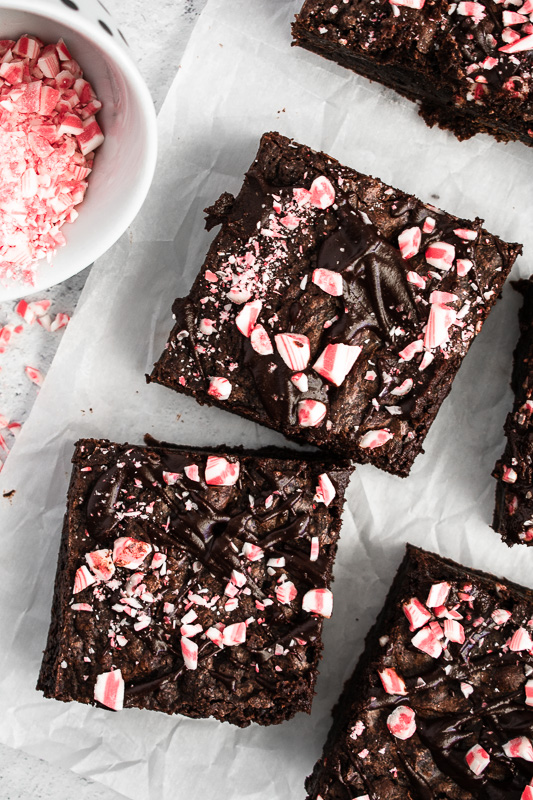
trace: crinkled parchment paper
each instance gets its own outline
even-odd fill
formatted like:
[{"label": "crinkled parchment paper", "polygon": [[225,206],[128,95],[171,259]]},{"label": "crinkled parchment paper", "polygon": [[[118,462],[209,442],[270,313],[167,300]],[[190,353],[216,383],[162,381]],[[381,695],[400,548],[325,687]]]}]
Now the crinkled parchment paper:
[{"label": "crinkled parchment paper", "polygon": [[78,308],[31,415],[1,477],[2,491],[16,490],[10,499],[0,497],[0,740],[102,781],[131,799],[152,800],[223,798],[303,799],[303,780],[318,756],[328,728],[330,710],[361,649],[362,640],[381,605],[407,540],[478,567],[531,584],[533,549],[505,547],[490,527],[494,491],[490,472],[503,447],[502,425],[510,403],[511,352],[516,338],[518,298],[509,286],[474,344],[427,439],[426,454],[418,458],[410,478],[401,480],[367,466],[358,468],[351,484],[335,575],[335,612],[325,627],[325,652],[312,717],[301,716],[281,726],[241,730],[213,721],[196,721],[133,709],[117,713],[44,699],[34,689],[49,622],[50,603],[73,444],[82,435],[141,442],[145,432],[172,441],[195,445],[280,443],[281,437],[220,410],[204,408],[162,387],[145,385],[144,376],[161,351],[171,326],[170,306],[174,297],[187,291],[213,236],[204,232],[202,210],[224,190],[237,191],[264,131],[276,129],[459,215],[484,217],[489,230],[527,247],[514,273],[529,275],[528,254],[533,254],[530,202],[533,183],[533,151],[521,145],[502,145],[483,135],[462,144],[446,132],[427,129],[411,103],[316,56],[290,46],[290,22],[300,3],[290,0],[211,0],[201,16],[160,117],[160,160],[155,182],[143,211],[126,235],[93,269]]}]

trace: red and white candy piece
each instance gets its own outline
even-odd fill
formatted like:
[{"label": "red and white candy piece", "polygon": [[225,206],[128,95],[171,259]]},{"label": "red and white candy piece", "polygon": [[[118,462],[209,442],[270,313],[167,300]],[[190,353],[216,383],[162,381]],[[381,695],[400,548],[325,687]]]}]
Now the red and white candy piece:
[{"label": "red and white candy piece", "polygon": [[250,333],[250,343],[255,352],[261,355],[268,355],[274,352],[272,344],[268,334],[264,327],[261,325],[256,325]]},{"label": "red and white candy piece", "polygon": [[25,366],[25,372],[30,380],[38,386],[41,387],[44,381],[44,378],[41,372],[37,369],[30,366]]},{"label": "red and white candy piece", "polygon": [[244,643],[246,640],[246,622],[238,622],[227,626],[223,629],[223,636],[222,638],[224,646],[235,646]]},{"label": "red and white candy piece", "polygon": [[297,591],[295,586],[293,582],[289,581],[285,581],[277,586],[275,590],[276,597],[278,601],[282,604],[288,605],[295,599],[297,595]]},{"label": "red and white candy piece", "polygon": [[453,309],[445,305],[438,303],[432,303],[426,329],[424,340],[424,347],[430,350],[441,346],[449,341],[449,329],[457,319],[457,312]]},{"label": "red and white candy piece", "polygon": [[528,22],[528,17],[520,13],[507,10],[502,11],[502,20],[505,27],[510,26],[522,24]]},{"label": "red and white candy piece", "polygon": [[428,626],[427,626],[418,631],[418,633],[410,640],[415,647],[433,658],[438,658],[442,652],[442,646],[436,633]]},{"label": "red and white candy piece", "polygon": [[163,479],[166,484],[170,486],[175,485],[181,476],[181,473],[176,473],[165,471],[161,474],[163,475]]},{"label": "red and white candy piece", "polygon": [[435,219],[430,216],[426,217],[423,224],[422,229],[424,233],[431,233],[435,229],[436,223]]},{"label": "red and white candy piece", "polygon": [[388,442],[389,440],[393,438],[393,434],[387,429],[379,429],[366,432],[361,438],[359,442],[359,447],[366,449],[374,449],[382,446]]},{"label": "red and white candy piece", "polygon": [[236,324],[241,333],[248,338],[251,334],[256,324],[257,319],[262,309],[262,302],[259,300],[255,300],[251,302],[246,303],[235,319]]},{"label": "red and white candy piece", "polygon": [[306,374],[302,372],[299,372],[292,375],[290,379],[291,381],[296,387],[299,391],[304,392],[308,391],[308,378]]},{"label": "red and white candy piece", "polygon": [[204,335],[210,335],[217,331],[216,330],[214,321],[208,318],[201,318],[199,325],[199,331]]},{"label": "red and white candy piece", "polygon": [[414,631],[426,624],[431,618],[431,614],[419,600],[414,596],[411,600],[403,604],[403,610],[410,624],[410,630]]},{"label": "red and white candy piece", "polygon": [[209,380],[208,394],[219,400],[226,401],[229,397],[232,390],[232,384],[227,378],[218,376],[211,376]]},{"label": "red and white candy piece", "polygon": [[309,555],[310,561],[314,562],[318,559],[320,551],[320,541],[318,536],[316,536],[311,538],[310,557]]},{"label": "red and white candy piece", "polygon": [[325,472],[318,477],[318,486],[316,487],[316,491],[314,499],[317,502],[321,502],[328,506],[330,505],[336,494],[335,488],[329,477]]},{"label": "red and white candy piece", "polygon": [[456,263],[456,267],[457,273],[459,277],[464,277],[471,270],[473,266],[473,262],[469,259],[457,259]]},{"label": "red and white candy piece", "polygon": [[444,624],[444,634],[446,638],[453,642],[461,644],[465,642],[465,633],[462,624],[455,620],[449,619],[445,619]]},{"label": "red and white candy piece", "polygon": [[487,767],[490,761],[490,756],[481,745],[476,744],[466,753],[465,760],[471,771],[476,775],[480,775]]},{"label": "red and white candy piece", "polygon": [[120,669],[116,669],[109,672],[103,673],[97,676],[94,688],[94,699],[102,705],[113,710],[118,711],[123,709],[125,684]]},{"label": "red and white candy piece", "polygon": [[341,343],[337,344],[328,344],[313,366],[313,370],[332,383],[337,386],[341,385],[352,368],[361,352],[361,347]]},{"label": "red and white candy piece", "polygon": [[531,785],[526,786],[523,791],[520,800],[533,800],[533,785],[529,784]]},{"label": "red and white candy piece", "polygon": [[77,569],[75,576],[74,584],[73,589],[73,594],[76,594],[80,592],[84,589],[96,582],[95,576],[90,572],[88,568],[84,565]]},{"label": "red and white candy piece", "polygon": [[496,609],[491,613],[491,617],[497,625],[502,625],[508,622],[512,615],[510,611],[503,609]]},{"label": "red and white candy piece", "polygon": [[341,274],[337,272],[323,268],[316,268],[312,274],[312,282],[328,294],[332,296],[343,296],[343,280]]},{"label": "red and white candy piece", "polygon": [[251,296],[252,296],[250,290],[245,286],[239,283],[235,283],[232,287],[227,293],[227,297],[234,303],[239,305],[245,303],[250,300]]},{"label": "red and white candy piece", "polygon": [[437,242],[428,246],[425,252],[425,256],[427,263],[434,267],[447,272],[452,266],[455,256],[455,247],[447,242]]},{"label": "red and white candy piece", "polygon": [[275,341],[278,352],[286,365],[293,371],[299,371],[303,370],[307,367],[310,356],[310,345],[308,337],[303,335],[290,333],[283,333],[275,335]]},{"label": "red and white candy piece", "polygon": [[184,467],[184,472],[187,478],[192,481],[199,482],[200,478],[198,466],[196,464],[192,464]]},{"label": "red and white candy piece", "polygon": [[391,395],[395,396],[399,396],[401,397],[406,395],[412,390],[413,384],[413,379],[407,378],[397,387],[391,390]]},{"label": "red and white candy piece", "polygon": [[408,271],[406,278],[409,283],[416,286],[421,289],[424,289],[426,285],[426,278],[413,271]]},{"label": "red and white candy piece", "polygon": [[324,176],[318,176],[313,182],[310,188],[310,201],[312,206],[322,209],[326,209],[334,203],[335,199],[335,190],[328,178]]},{"label": "red and white candy piece", "polygon": [[317,614],[330,619],[333,609],[333,596],[330,590],[326,588],[320,588],[318,589],[312,589],[305,594],[302,600],[302,610]]},{"label": "red and white candy piece", "polygon": [[215,627],[211,627],[205,631],[205,635],[219,647],[223,647],[223,631]]},{"label": "red and white candy piece", "polygon": [[181,650],[185,666],[188,669],[193,670],[197,669],[198,663],[198,645],[187,637],[182,636],[181,641]]},{"label": "red and white candy piece", "polygon": [[386,668],[378,673],[384,689],[387,694],[398,695],[407,695],[407,691],[405,683],[402,677],[398,675],[395,669],[391,668]]},{"label": "red and white candy piece", "polygon": [[[514,42],[505,45],[499,48],[498,47],[499,51],[506,53],[514,53],[526,51],[533,49],[533,34],[530,34]],[[1,73],[1,67],[0,69],[0,75]]]},{"label": "red and white candy piece", "polygon": [[511,758],[520,758],[533,763],[533,747],[531,742],[526,736],[520,736],[509,741],[503,744],[503,750],[506,755]]},{"label": "red and white candy piece", "polygon": [[402,258],[406,260],[415,256],[419,252],[421,241],[421,231],[419,227],[413,227],[403,231],[398,238],[398,243]]},{"label": "red and white candy piece", "polygon": [[399,354],[400,360],[405,361],[409,361],[413,359],[416,354],[422,352],[424,348],[424,342],[420,339],[407,345]]},{"label": "red and white candy piece", "polygon": [[229,486],[233,485],[238,481],[240,470],[240,465],[238,461],[231,462],[221,456],[212,455],[208,457],[205,472],[205,480],[207,485]]},{"label": "red and white candy piece", "polygon": [[426,603],[429,609],[441,606],[445,604],[452,586],[447,582],[442,582],[437,584],[433,584],[430,589]]},{"label": "red and white candy piece", "polygon": [[533,643],[528,632],[525,628],[521,627],[515,631],[509,642],[509,647],[511,651],[516,652],[527,650],[531,650],[533,647]]},{"label": "red and white candy piece", "polygon": [[401,740],[406,740],[413,736],[416,731],[415,712],[409,706],[400,705],[394,709],[387,719],[387,726],[392,735]]},{"label": "red and white candy piece", "polygon": [[533,679],[531,679],[526,682],[524,689],[525,689],[525,704],[529,706],[533,706]]},{"label": "red and white candy piece", "polygon": [[259,546],[249,542],[245,542],[243,546],[243,554],[248,560],[253,562],[258,561],[262,559],[264,555],[264,550]]},{"label": "red and white candy piece", "polygon": [[113,560],[116,566],[123,567],[129,569],[136,569],[141,566],[147,556],[152,550],[152,546],[147,542],[129,537],[121,537],[114,541],[113,552]]},{"label": "red and white candy piece", "polygon": [[102,549],[87,553],[85,557],[89,567],[97,579],[107,582],[113,577],[115,570],[115,565],[113,562],[113,555],[111,549]]},{"label": "red and white candy piece", "polygon": [[394,6],[399,6],[411,8],[418,10],[421,10],[424,6],[426,0],[389,0],[389,3]]},{"label": "red and white candy piece", "polygon": [[502,481],[512,484],[516,482],[518,476],[515,470],[511,467],[504,467],[502,474]]},{"label": "red and white candy piece", "polygon": [[298,403],[298,422],[301,427],[317,427],[324,419],[327,413],[327,408],[325,404],[320,401],[310,399],[306,399]]}]

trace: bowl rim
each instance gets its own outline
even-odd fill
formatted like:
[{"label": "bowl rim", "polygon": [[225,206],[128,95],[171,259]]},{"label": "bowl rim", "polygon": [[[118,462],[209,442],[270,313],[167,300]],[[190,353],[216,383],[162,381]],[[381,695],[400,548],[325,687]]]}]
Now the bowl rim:
[{"label": "bowl rim", "polygon": [[[38,270],[34,285],[13,282],[5,286],[0,285],[0,302],[16,299],[40,292],[66,280],[83,270],[106,252],[124,233],[137,215],[145,200],[152,182],[156,166],[158,137],[157,118],[152,97],[144,80],[131,55],[111,36],[83,14],[68,8],[49,4],[44,0],[25,0],[23,8],[19,0],[4,0],[0,5],[0,13],[3,9],[29,13],[42,18],[59,22],[84,35],[108,53],[110,58],[119,68],[132,92],[136,96],[143,111],[141,117],[146,139],[146,155],[138,174],[138,187],[127,209],[121,217],[119,228],[115,228],[107,234],[103,233],[84,250],[86,256],[82,259],[83,263],[75,266],[71,270],[65,269],[58,279],[52,274],[39,281]],[[64,249],[59,247],[58,252]]]}]

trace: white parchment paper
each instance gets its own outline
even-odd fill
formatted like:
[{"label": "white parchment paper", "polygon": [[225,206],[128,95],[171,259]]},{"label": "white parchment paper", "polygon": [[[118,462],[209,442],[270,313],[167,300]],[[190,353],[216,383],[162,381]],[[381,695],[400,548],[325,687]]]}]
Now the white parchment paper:
[{"label": "white parchment paper", "polygon": [[533,254],[533,232],[530,209],[533,180],[533,150],[518,144],[504,146],[483,135],[462,144],[448,133],[427,128],[410,102],[303,50],[290,47],[290,22],[300,3],[295,0],[210,0],[197,26],[160,117],[160,160],[154,184],[142,213],[122,240],[96,264],[32,414],[0,477],[1,489],[15,494],[0,500],[0,740],[96,779],[134,800],[162,800],[220,798],[303,799],[303,781],[319,754],[330,723],[330,711],[361,650],[363,637],[375,618],[408,541],[530,585],[533,551],[522,546],[509,550],[490,528],[494,484],[489,474],[504,445],[502,425],[513,398],[508,387],[519,297],[508,287],[470,351],[409,478],[401,480],[367,466],[358,468],[351,484],[335,575],[335,613],[325,628],[325,653],[312,717],[301,716],[281,726],[241,730],[213,721],[196,721],[133,709],[119,713],[43,699],[34,689],[48,628],[51,596],[73,444],[82,435],[140,442],[145,432],[170,441],[195,445],[280,443],[283,438],[222,411],[203,407],[162,387],[145,385],[144,376],[160,353],[171,326],[170,307],[175,296],[187,292],[213,235],[204,232],[202,210],[224,190],[237,191],[264,131],[276,129],[459,215],[484,217],[489,230],[526,246],[514,274],[529,275],[528,254]]}]

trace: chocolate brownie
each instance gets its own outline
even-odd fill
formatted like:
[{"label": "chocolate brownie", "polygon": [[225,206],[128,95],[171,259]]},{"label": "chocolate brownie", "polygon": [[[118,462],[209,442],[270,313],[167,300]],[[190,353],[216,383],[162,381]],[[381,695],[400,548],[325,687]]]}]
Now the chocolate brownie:
[{"label": "chocolate brownie", "polygon": [[344,800],[351,797],[360,800],[471,800],[533,800],[533,743],[533,642],[531,638],[533,591],[409,546],[377,622],[368,635],[365,650],[334,711],[334,720],[322,756],[306,783],[309,800]]},{"label": "chocolate brownie", "polygon": [[237,199],[226,193],[208,211],[207,225],[222,224],[189,295],[174,302],[175,327],[149,379],[273,428],[294,439],[316,445],[400,475],[407,475],[462,361],[498,295],[521,246],[507,244],[483,229],[481,220],[461,220],[419,200],[276,133],[265,134]]},{"label": "chocolate brownie", "polygon": [[513,282],[513,286],[524,296],[524,302],[519,314],[520,336],[515,350],[511,385],[515,395],[513,409],[507,417],[504,428],[507,436],[507,442],[504,454],[495,467],[493,474],[497,481],[493,528],[500,533],[506,544],[525,543],[533,546],[533,329],[533,278]]},{"label": "chocolate brownie", "polygon": [[293,26],[294,43],[391,87],[410,99],[421,102],[420,113],[429,125],[437,124],[452,131],[462,140],[480,132],[488,132],[500,140],[519,140],[528,145],[533,145],[533,90],[532,85],[533,49],[532,0],[504,2],[490,0],[450,2],[441,0],[372,0],[306,0]]},{"label": "chocolate brownie", "polygon": [[263,725],[283,722],[299,711],[310,712],[321,649],[322,620],[332,612],[331,574],[340,527],[344,493],[351,471],[348,466],[317,457],[303,458],[289,451],[225,452],[155,444],[146,448],[100,440],[81,440],[76,447],[58,564],[50,630],[37,687],[48,697],[100,705],[116,710],[133,706],[198,718],[213,717],[243,727],[253,721]]}]

